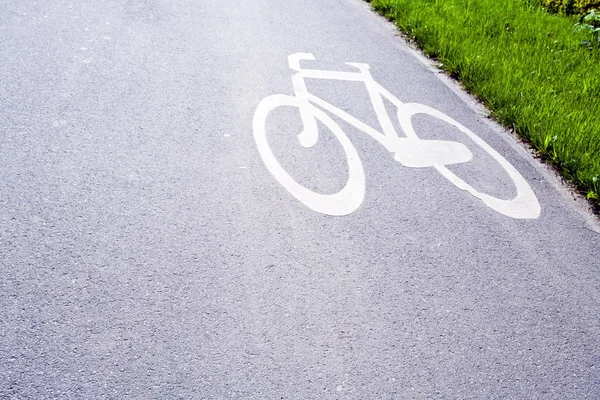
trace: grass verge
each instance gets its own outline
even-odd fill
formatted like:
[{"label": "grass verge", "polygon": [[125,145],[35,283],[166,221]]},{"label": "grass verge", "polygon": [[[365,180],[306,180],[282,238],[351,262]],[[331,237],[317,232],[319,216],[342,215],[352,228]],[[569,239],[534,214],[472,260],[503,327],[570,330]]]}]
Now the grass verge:
[{"label": "grass verge", "polygon": [[373,8],[394,22],[429,56],[438,60],[442,68],[462,82],[466,89],[478,97],[501,123],[514,130],[538,149],[541,156],[555,165],[567,180],[573,182],[597,207],[600,202],[600,50],[592,50],[581,44],[588,39],[584,33],[573,31],[578,18],[547,14],[535,0],[371,0]]}]

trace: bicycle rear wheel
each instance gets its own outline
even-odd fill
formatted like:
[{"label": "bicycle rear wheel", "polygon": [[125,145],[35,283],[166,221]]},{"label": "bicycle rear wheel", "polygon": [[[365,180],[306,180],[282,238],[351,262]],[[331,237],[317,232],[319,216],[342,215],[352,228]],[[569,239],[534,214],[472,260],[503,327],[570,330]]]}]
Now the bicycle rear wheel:
[{"label": "bicycle rear wheel", "polygon": [[537,197],[524,177],[507,160],[476,134],[444,113],[425,105],[416,103],[407,103],[398,108],[398,118],[401,126],[408,138],[419,139],[412,125],[412,117],[419,114],[425,114],[440,120],[451,125],[466,135],[477,145],[495,160],[508,175],[516,188],[517,194],[513,199],[508,200],[495,197],[477,190],[455,174],[443,165],[432,165],[436,170],[458,188],[467,192],[479,199],[490,208],[504,215],[518,219],[534,219],[539,217],[541,210]]}]

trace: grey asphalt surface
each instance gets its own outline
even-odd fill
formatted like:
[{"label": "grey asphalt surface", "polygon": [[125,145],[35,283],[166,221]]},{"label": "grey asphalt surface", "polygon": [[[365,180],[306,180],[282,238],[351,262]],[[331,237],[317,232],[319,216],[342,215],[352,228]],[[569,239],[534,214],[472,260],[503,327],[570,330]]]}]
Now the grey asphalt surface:
[{"label": "grey asphalt surface", "polygon": [[[0,1],[0,399],[599,399],[600,391],[600,236],[551,176],[507,133],[498,130],[449,87],[394,34],[394,29],[359,0],[241,0],[234,2],[178,0],[135,1]],[[290,195],[265,168],[252,135],[252,117],[260,100],[274,93],[293,94],[287,55],[311,51],[317,58],[306,67],[347,71],[346,61],[369,63],[375,79],[404,102],[421,102],[444,112],[470,128],[509,160],[527,178],[543,208],[539,220],[517,220],[503,216],[449,183],[432,169],[409,169],[395,162],[391,154],[359,131],[339,122],[359,152],[366,174],[366,198],[360,209],[346,217],[330,217],[310,210]],[[270,115],[267,126],[273,151],[301,183],[324,192],[338,191],[347,176],[340,146],[325,133],[316,147],[303,150],[293,136],[302,126],[295,110],[283,107]],[[465,139],[428,119],[414,120],[423,138],[460,140],[471,148],[476,158],[452,169],[472,184],[498,196],[511,197],[513,189],[503,172]],[[368,122],[375,122],[365,91],[358,83],[314,82],[312,92]]]}]

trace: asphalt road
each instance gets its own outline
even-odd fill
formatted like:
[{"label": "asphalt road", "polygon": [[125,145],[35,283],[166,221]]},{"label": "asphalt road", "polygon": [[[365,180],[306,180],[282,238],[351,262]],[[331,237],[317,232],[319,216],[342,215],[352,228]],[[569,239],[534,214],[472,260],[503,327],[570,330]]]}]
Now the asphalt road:
[{"label": "asphalt road", "polygon": [[[494,125],[396,36],[393,28],[359,0],[241,0],[234,2],[178,0],[132,1],[0,0],[0,399],[10,399],[599,399],[600,391],[600,235],[578,202],[511,136]],[[294,95],[288,55],[312,52],[315,61],[302,61],[302,68],[336,71],[357,71],[344,62],[369,63],[374,80],[404,103],[417,102],[450,116],[489,144],[522,175],[540,203],[539,218],[520,219],[504,215],[455,185],[432,167],[410,168],[394,160],[394,154],[360,130],[327,112],[355,148],[364,172],[364,195],[355,211],[337,217],[313,210],[287,190],[267,167],[257,145],[253,123],[256,109],[268,95]],[[297,106],[279,106],[266,116],[263,124],[269,147],[281,165],[300,185],[318,193],[334,194],[349,180],[348,164],[339,141],[320,120],[320,139],[314,147],[303,149],[294,136],[303,128]],[[412,119],[420,139],[460,141],[472,154],[472,160],[446,167],[476,189],[509,200],[517,193],[509,175],[480,146],[453,127],[423,113]],[[310,92],[375,128],[378,123],[363,82],[306,80]],[[385,103],[396,126],[396,109]]]}]

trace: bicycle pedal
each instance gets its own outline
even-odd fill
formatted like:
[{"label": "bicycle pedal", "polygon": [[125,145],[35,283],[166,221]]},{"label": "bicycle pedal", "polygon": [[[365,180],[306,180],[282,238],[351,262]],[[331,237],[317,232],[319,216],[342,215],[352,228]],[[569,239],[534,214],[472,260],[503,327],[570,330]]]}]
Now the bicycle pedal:
[{"label": "bicycle pedal", "polygon": [[393,152],[395,153],[394,159],[404,166],[414,168],[420,168],[431,167],[437,165],[447,165],[463,163],[471,160],[473,156],[470,150],[462,143],[452,141],[432,140],[425,140],[405,138],[400,138]]}]

